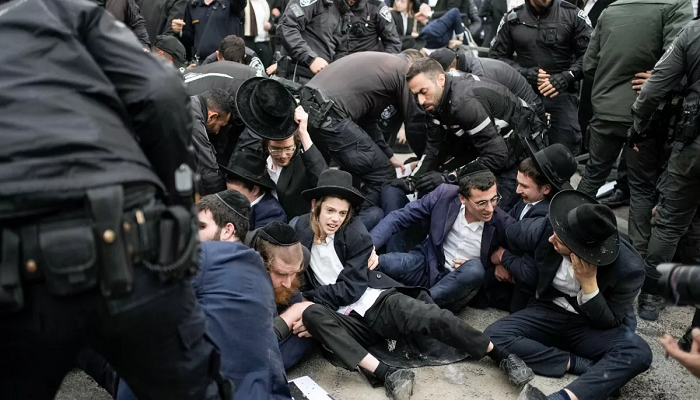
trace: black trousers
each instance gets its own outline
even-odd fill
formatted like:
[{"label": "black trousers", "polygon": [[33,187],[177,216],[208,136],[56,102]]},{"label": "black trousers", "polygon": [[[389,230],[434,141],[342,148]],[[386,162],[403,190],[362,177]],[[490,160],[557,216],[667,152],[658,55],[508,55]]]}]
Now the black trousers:
[{"label": "black trousers", "polygon": [[256,42],[253,37],[244,37],[244,41],[246,46],[251,49],[255,51],[258,56],[266,69],[268,67],[271,65],[273,58],[273,50],[270,41]]},{"label": "black trousers", "polygon": [[630,194],[629,225],[629,237],[636,250],[644,257],[646,253],[651,231],[651,212],[656,202],[656,185],[667,156],[667,152],[664,138],[651,139],[638,144],[639,152],[633,150],[626,146],[626,133],[630,125],[618,122],[601,120],[594,117],[590,123],[589,159],[586,168],[586,172],[577,189],[582,192],[594,197],[611,172],[613,166],[621,151],[624,151],[627,168],[627,177]]},{"label": "black trousers", "polygon": [[349,315],[344,315],[319,305],[314,305],[306,309],[303,315],[303,322],[308,331],[328,349],[333,352],[344,365],[353,370],[368,353],[366,349],[384,339],[412,339],[418,341],[422,338],[432,338],[467,353],[477,360],[485,356],[490,340],[485,334],[475,329],[447,310],[440,309],[437,305],[418,300],[399,293],[394,290],[389,290],[381,295],[375,304],[366,312],[364,318],[354,312]]},{"label": "black trousers", "polygon": [[366,198],[364,206],[381,206],[380,198],[382,186],[396,178],[396,172],[388,157],[372,139],[383,140],[371,135],[383,135],[375,121],[369,121],[371,129],[365,130],[349,118],[339,119],[331,117],[331,122],[320,128],[310,128],[309,132],[314,143],[318,145],[320,150],[324,150],[337,162],[341,169],[350,173],[361,181],[362,185],[361,191]]},{"label": "black trousers", "polygon": [[659,185],[660,198],[658,202],[656,224],[652,230],[645,259],[646,277],[642,291],[653,294],[657,293],[657,283],[660,275],[656,268],[660,263],[671,262],[683,235],[696,241],[693,246],[697,249],[697,242],[700,231],[700,216],[698,212],[700,205],[700,153],[700,138],[696,138],[691,144],[684,146],[678,142],[674,142],[673,149],[666,172],[660,180]]},{"label": "black trousers", "polygon": [[87,346],[103,356],[129,384],[140,400],[181,399],[222,399],[217,382],[221,383],[218,350],[205,334],[205,320],[188,280],[164,285],[156,275],[137,267],[132,293],[122,300],[105,300],[97,290],[66,297],[59,297],[48,294],[43,284],[39,283],[25,285],[25,306],[20,312],[0,317],[0,384],[3,399],[30,400],[53,399],[66,373],[73,367],[79,352]]},{"label": "black trousers", "polygon": [[495,345],[500,346],[517,355],[538,375],[553,377],[563,377],[572,354],[595,361],[588,371],[566,387],[580,399],[593,400],[604,400],[634,377],[648,369],[652,361],[652,353],[646,342],[627,327],[623,325],[612,329],[601,330],[591,328],[584,317],[567,311],[551,302],[535,301],[523,310],[510,315],[494,323],[485,330]]},{"label": "black trousers", "polygon": [[547,132],[550,144],[559,143],[565,145],[575,157],[580,151],[582,140],[581,132],[578,120],[578,108],[576,95],[572,93],[564,92],[553,98],[539,96],[545,108],[546,112],[550,114],[550,128]]}]

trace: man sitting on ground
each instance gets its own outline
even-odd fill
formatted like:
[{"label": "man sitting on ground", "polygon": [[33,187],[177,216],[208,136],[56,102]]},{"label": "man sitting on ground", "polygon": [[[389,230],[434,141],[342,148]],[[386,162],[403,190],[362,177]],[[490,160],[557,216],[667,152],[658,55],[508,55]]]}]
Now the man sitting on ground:
[{"label": "man sitting on ground", "polygon": [[523,310],[495,322],[485,331],[496,344],[522,357],[538,375],[561,377],[567,372],[581,376],[562,390],[547,396],[535,388],[527,386],[519,398],[525,400],[604,400],[634,377],[648,369],[652,361],[652,354],[648,344],[625,325],[625,321],[644,280],[644,269],[642,259],[632,246],[618,236],[615,214],[607,207],[584,194],[571,189],[557,194],[551,201],[549,217],[524,219],[508,227],[508,237],[536,260],[536,299]]},{"label": "man sitting on ground", "polygon": [[[489,284],[493,282],[494,267],[491,263],[490,255],[505,243],[505,229],[513,220],[497,206],[500,199],[495,175],[485,167],[473,162],[463,171],[465,175],[459,179],[459,186],[443,184],[419,200],[408,204],[402,209],[394,211],[382,220],[371,232],[372,241],[376,249],[382,247],[391,236],[406,229],[414,224],[423,222],[430,224],[430,232],[419,248],[408,253],[389,253],[379,256],[379,270],[405,285],[430,288],[431,296],[438,306],[458,312],[480,291],[486,275],[490,276],[486,280]],[[481,305],[486,307],[488,300],[483,298]]]},{"label": "man sitting on ground", "polygon": [[251,203],[249,225],[251,230],[260,228],[273,221],[287,222],[286,214],[277,200],[270,192],[275,189],[275,184],[267,174],[264,160],[260,154],[254,151],[243,150],[234,152],[227,167],[221,166],[226,175],[226,188],[240,191]]},{"label": "man sitting on ground", "polygon": [[[520,359],[492,344],[489,338],[449,312],[431,303],[421,288],[406,288],[384,275],[368,270],[368,262],[373,248],[370,236],[363,224],[352,216],[352,208],[360,205],[365,198],[352,186],[352,176],[344,171],[328,169],[321,174],[317,188],[305,191],[304,195],[312,204],[312,213],[299,218],[295,228],[301,242],[312,254],[303,296],[315,303],[303,311],[302,320],[293,324],[293,331],[297,334],[307,330],[339,359],[349,369],[360,367],[385,384],[388,394],[394,398],[407,399],[412,392],[414,373],[408,370],[397,369],[381,362],[365,349],[384,338],[396,340],[410,338],[417,340],[432,338],[479,359],[487,355],[500,364],[514,385],[521,385],[532,379],[532,372]],[[402,293],[411,293],[418,296],[420,300]]]}]

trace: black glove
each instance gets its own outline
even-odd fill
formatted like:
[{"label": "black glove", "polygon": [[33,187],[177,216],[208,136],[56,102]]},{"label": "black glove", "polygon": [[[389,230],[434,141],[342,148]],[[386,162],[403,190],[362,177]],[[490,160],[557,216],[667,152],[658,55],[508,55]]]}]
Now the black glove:
[{"label": "black glove", "polygon": [[390,182],[388,185],[391,186],[401,189],[405,194],[411,194],[412,192],[408,182],[408,178],[403,178],[401,179],[396,179]]},{"label": "black glove", "polygon": [[519,69],[520,74],[527,80],[529,84],[535,88],[538,86],[538,82],[539,68],[537,67],[533,67],[531,68],[523,68]]},{"label": "black glove", "polygon": [[627,144],[629,148],[633,148],[637,145],[635,144],[642,142],[648,138],[648,135],[639,133],[634,127],[634,125],[633,125],[628,129],[627,136]]},{"label": "black glove", "polygon": [[419,177],[416,182],[416,188],[419,192],[426,193],[431,191],[438,187],[441,184],[446,182],[446,179],[444,175],[436,171],[431,171]]},{"label": "black glove", "polygon": [[574,83],[575,79],[573,75],[570,71],[566,71],[561,73],[555,74],[550,76],[549,81],[556,91],[560,93],[567,89],[570,85]]}]

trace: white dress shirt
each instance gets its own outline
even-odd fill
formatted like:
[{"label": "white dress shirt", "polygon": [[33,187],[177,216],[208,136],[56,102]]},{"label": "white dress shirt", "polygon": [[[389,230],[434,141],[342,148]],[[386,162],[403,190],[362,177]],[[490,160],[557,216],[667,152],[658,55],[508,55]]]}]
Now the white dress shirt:
[{"label": "white dress shirt", "polygon": [[[587,302],[596,296],[600,292],[597,290],[590,294],[584,295],[581,290],[579,281],[575,278],[573,268],[570,257],[564,255],[561,265],[557,271],[552,284],[555,289],[569,296],[577,296],[577,302],[579,306]],[[554,303],[570,312],[578,314],[572,305],[564,297],[560,297],[553,300]]]},{"label": "white dress shirt", "polygon": [[542,201],[542,200],[532,203],[526,203],[519,217],[519,220],[522,220],[528,211],[534,207],[536,205]]},{"label": "white dress shirt", "polygon": [[[268,174],[275,184],[276,185],[281,175],[282,171],[284,167],[279,166],[275,166],[272,160],[272,156],[268,156],[267,161],[267,170]],[[276,190],[273,190],[271,193],[275,198],[279,200]]]},{"label": "white dress shirt", "polygon": [[459,214],[452,226],[445,239],[443,246],[445,261],[445,267],[452,271],[455,269],[453,259],[459,259],[469,260],[474,259],[480,259],[482,237],[484,225],[483,221],[468,223],[465,214],[465,207],[463,204],[460,209]]},{"label": "white dress shirt", "polygon": [[250,206],[251,208],[259,203],[264,196],[264,193],[250,203]]},{"label": "white dress shirt", "polygon": [[401,32],[401,36],[406,35],[408,30],[408,25],[407,27],[408,21],[408,16],[406,12],[402,12],[401,14],[403,25],[404,32]]},{"label": "white dress shirt", "polygon": [[[319,283],[323,285],[328,285],[335,284],[338,277],[344,268],[336,253],[334,246],[334,234],[326,237],[325,244],[312,244],[311,251],[310,267]],[[372,307],[383,290],[376,289],[368,287],[360,299],[356,302],[348,306],[340,307],[336,312],[347,315],[353,310],[364,317],[368,309]]]}]

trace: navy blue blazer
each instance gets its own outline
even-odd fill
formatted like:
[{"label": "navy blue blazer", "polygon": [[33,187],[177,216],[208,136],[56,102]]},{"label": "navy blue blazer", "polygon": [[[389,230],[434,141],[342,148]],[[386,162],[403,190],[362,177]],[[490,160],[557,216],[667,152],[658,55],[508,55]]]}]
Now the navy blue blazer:
[{"label": "navy blue blazer", "polygon": [[[445,265],[443,246],[444,240],[458,216],[461,206],[458,195],[458,185],[443,184],[419,200],[410,203],[403,208],[392,212],[388,215],[372,230],[371,235],[374,246],[378,248],[385,244],[392,235],[405,229],[415,222],[428,220],[430,224],[429,236],[424,240],[421,246],[429,268],[430,285],[435,284],[436,280],[445,270]],[[485,223],[481,243],[481,260],[486,272],[485,288],[496,282],[489,279],[493,274],[494,266],[491,262],[490,256],[497,248],[505,243],[505,235],[506,229],[514,220],[504,211],[497,207],[491,220]]]},{"label": "navy blue blazer", "polygon": [[[537,277],[534,257],[530,254],[519,251],[516,247],[505,246],[507,247],[502,256],[501,263],[513,276],[517,282],[524,283],[526,287],[522,287],[525,292],[534,295],[534,291],[530,292],[529,288],[535,286]],[[543,217],[548,217],[550,200],[544,199],[529,210],[523,217],[523,219]],[[522,199],[510,210],[509,215],[516,221],[518,221],[521,213],[525,206]]]},{"label": "navy blue blazer", "polygon": [[224,376],[235,384],[235,398],[258,400],[291,400],[291,394],[288,385],[276,335],[273,329],[273,318],[276,314],[272,284],[269,276],[258,253],[240,243],[224,242],[202,242],[200,246],[200,268],[191,281],[199,303],[205,314],[208,334],[219,348],[221,355],[221,369]]},{"label": "navy blue blazer", "polygon": [[251,207],[249,218],[249,230],[252,230],[260,228],[273,221],[277,221],[287,223],[287,217],[282,207],[272,194],[268,192],[262,198],[259,203]]},{"label": "navy blue blazer", "polygon": [[[531,208],[523,217],[523,219],[527,218],[531,218],[544,216],[548,215],[549,211],[550,199],[544,199]],[[521,198],[516,205],[509,211],[509,215],[516,221],[520,220],[520,215],[522,211],[526,205]]]}]

